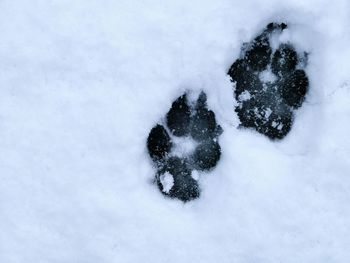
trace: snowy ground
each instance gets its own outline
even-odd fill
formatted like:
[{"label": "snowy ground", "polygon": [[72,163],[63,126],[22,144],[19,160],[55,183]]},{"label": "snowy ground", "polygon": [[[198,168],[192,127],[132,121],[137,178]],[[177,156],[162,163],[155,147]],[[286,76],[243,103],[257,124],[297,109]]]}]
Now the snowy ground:
[{"label": "snowy ground", "polygon": [[[297,263],[350,262],[350,135],[350,5],[347,0],[326,1],[318,0],[281,1],[177,0],[171,1],[153,0],[135,1],[119,0],[1,0],[0,8],[0,262],[8,263],[17,262],[96,262],[137,263],[142,262]],[[238,57],[242,43],[251,40],[270,21],[287,22],[291,28],[283,37],[292,41],[298,49],[310,52],[308,71],[311,89],[288,137],[280,142],[272,142],[258,133],[237,128],[239,123],[234,111],[232,86],[226,74],[231,63]],[[215,170],[201,177],[202,194],[200,199],[186,204],[165,198],[152,183],[154,169],[147,153],[145,143],[149,131],[168,111],[172,102],[187,89],[207,91],[209,107],[215,111],[217,119],[225,131],[220,138],[222,158]]]}]

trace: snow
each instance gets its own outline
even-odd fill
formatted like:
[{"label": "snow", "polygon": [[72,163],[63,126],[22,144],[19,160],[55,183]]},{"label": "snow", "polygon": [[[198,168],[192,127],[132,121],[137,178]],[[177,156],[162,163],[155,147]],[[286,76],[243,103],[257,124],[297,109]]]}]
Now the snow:
[{"label": "snow", "polygon": [[193,139],[190,136],[186,137],[180,137],[172,136],[172,140],[174,149],[172,151],[172,155],[180,157],[185,156],[190,156],[195,150],[198,145],[198,143]]},{"label": "snow", "polygon": [[241,103],[242,102],[249,100],[251,97],[251,93],[250,95],[249,91],[246,90],[244,91],[239,95],[238,99]]},{"label": "snow", "polygon": [[[152,0],[138,1],[84,0],[2,0],[0,6],[0,262],[196,262],[248,262],[271,263],[348,262],[350,258],[350,177],[350,126],[349,122],[350,110],[350,9],[348,1],[300,0],[239,1],[219,0],[168,1]],[[297,112],[292,131],[283,141],[273,142],[251,130],[238,128],[239,121],[234,112],[232,84],[226,74],[229,67],[239,55],[242,44],[249,41],[270,21],[286,21],[290,27],[280,37],[293,43],[298,51],[309,53],[307,71],[311,85],[306,101]],[[224,131],[219,140],[222,150],[222,157],[217,167],[199,178],[202,191],[200,199],[186,203],[164,197],[153,182],[155,171],[146,149],[146,138],[152,127],[163,118],[174,100],[186,90],[204,90],[207,94],[209,108],[213,110]]]},{"label": "snow", "polygon": [[276,81],[277,79],[276,75],[273,74],[271,70],[272,69],[269,69],[264,71],[259,74],[259,79],[263,82],[268,82],[272,83]]},{"label": "snow", "polygon": [[160,181],[163,187],[163,189],[162,191],[166,193],[169,193],[172,188],[174,184],[174,179],[172,175],[170,173],[166,172],[166,173],[161,175],[160,177]]}]

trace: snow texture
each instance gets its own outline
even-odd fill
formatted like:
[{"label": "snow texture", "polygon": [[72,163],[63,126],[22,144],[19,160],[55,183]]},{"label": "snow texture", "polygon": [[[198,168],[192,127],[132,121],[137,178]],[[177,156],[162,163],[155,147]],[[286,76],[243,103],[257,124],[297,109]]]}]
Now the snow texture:
[{"label": "snow texture", "polygon": [[[0,263],[82,262],[133,263],[145,262],[296,263],[324,262],[331,263],[350,262],[350,246],[350,136],[350,5],[348,1],[304,0],[235,1],[223,0],[130,1],[92,0],[2,0],[0,7]],[[305,102],[297,112],[292,130],[283,140],[273,142],[264,136],[245,129],[237,129],[239,121],[235,112],[232,86],[226,72],[239,55],[242,44],[258,34],[271,21],[288,23],[289,31],[280,37],[293,43],[297,50],[309,53],[307,72],[310,84]],[[199,178],[203,190],[199,199],[186,203],[164,197],[153,183],[155,171],[147,152],[146,142],[149,131],[164,115],[178,96],[188,90],[205,90],[208,97],[208,107],[213,110],[224,131],[220,138],[222,157],[215,170]]]}]

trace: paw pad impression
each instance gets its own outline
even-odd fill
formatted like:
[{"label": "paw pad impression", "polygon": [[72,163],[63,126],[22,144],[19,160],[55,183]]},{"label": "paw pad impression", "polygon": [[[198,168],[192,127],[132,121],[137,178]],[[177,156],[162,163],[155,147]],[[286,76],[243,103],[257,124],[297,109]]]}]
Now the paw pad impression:
[{"label": "paw pad impression", "polygon": [[157,167],[157,171],[155,180],[160,190],[163,194],[173,198],[177,198],[185,202],[199,197],[200,191],[197,179],[198,171],[206,171],[210,170],[216,166],[221,156],[221,149],[218,140],[219,135],[222,133],[222,129],[216,122],[215,113],[207,108],[206,95],[203,91],[196,101],[191,104],[186,93],[174,101],[171,108],[166,116],[165,124],[158,124],[151,129],[147,141],[147,146],[149,154],[151,158]]},{"label": "paw pad impression", "polygon": [[281,139],[287,135],[291,129],[294,117],[294,110],[301,106],[303,102],[308,89],[309,83],[308,78],[304,70],[305,64],[305,54],[303,57],[297,53],[292,44],[288,43],[280,43],[275,51],[271,46],[271,39],[274,35],[279,34],[288,27],[284,24],[270,23],[263,32],[252,41],[243,46],[241,56],[232,65],[228,72],[232,82],[235,82],[235,97],[238,104],[235,110],[241,122],[241,126],[255,129],[260,133],[265,135],[272,139]]}]

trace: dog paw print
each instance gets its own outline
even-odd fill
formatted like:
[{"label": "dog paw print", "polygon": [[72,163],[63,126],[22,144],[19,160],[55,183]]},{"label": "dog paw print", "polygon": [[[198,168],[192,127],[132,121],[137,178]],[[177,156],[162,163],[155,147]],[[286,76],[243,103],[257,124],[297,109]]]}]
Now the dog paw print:
[{"label": "dog paw print", "polygon": [[217,124],[214,112],[207,108],[207,100],[206,95],[203,91],[195,102],[190,101],[186,93],[173,102],[170,110],[166,115],[164,123],[159,123],[151,129],[147,141],[147,146],[148,152],[157,169],[155,180],[160,191],[165,195],[170,197],[179,199],[185,202],[200,197],[200,188],[198,183],[198,179],[201,171],[208,171],[214,168],[217,164],[221,155],[221,150],[218,139],[223,129]]},{"label": "dog paw print", "polygon": [[308,78],[304,70],[305,66],[306,54],[302,55],[298,54],[291,43],[280,43],[275,51],[271,46],[272,37],[277,34],[281,34],[283,30],[287,30],[287,25],[283,23],[282,24],[270,23],[262,33],[249,43],[244,44],[240,58],[234,62],[228,72],[232,82],[235,83],[235,97],[238,104],[235,110],[243,127],[256,129],[258,132],[267,136],[271,139],[281,139],[285,137],[291,129],[294,117],[294,111],[301,106],[305,98],[309,84]]}]

